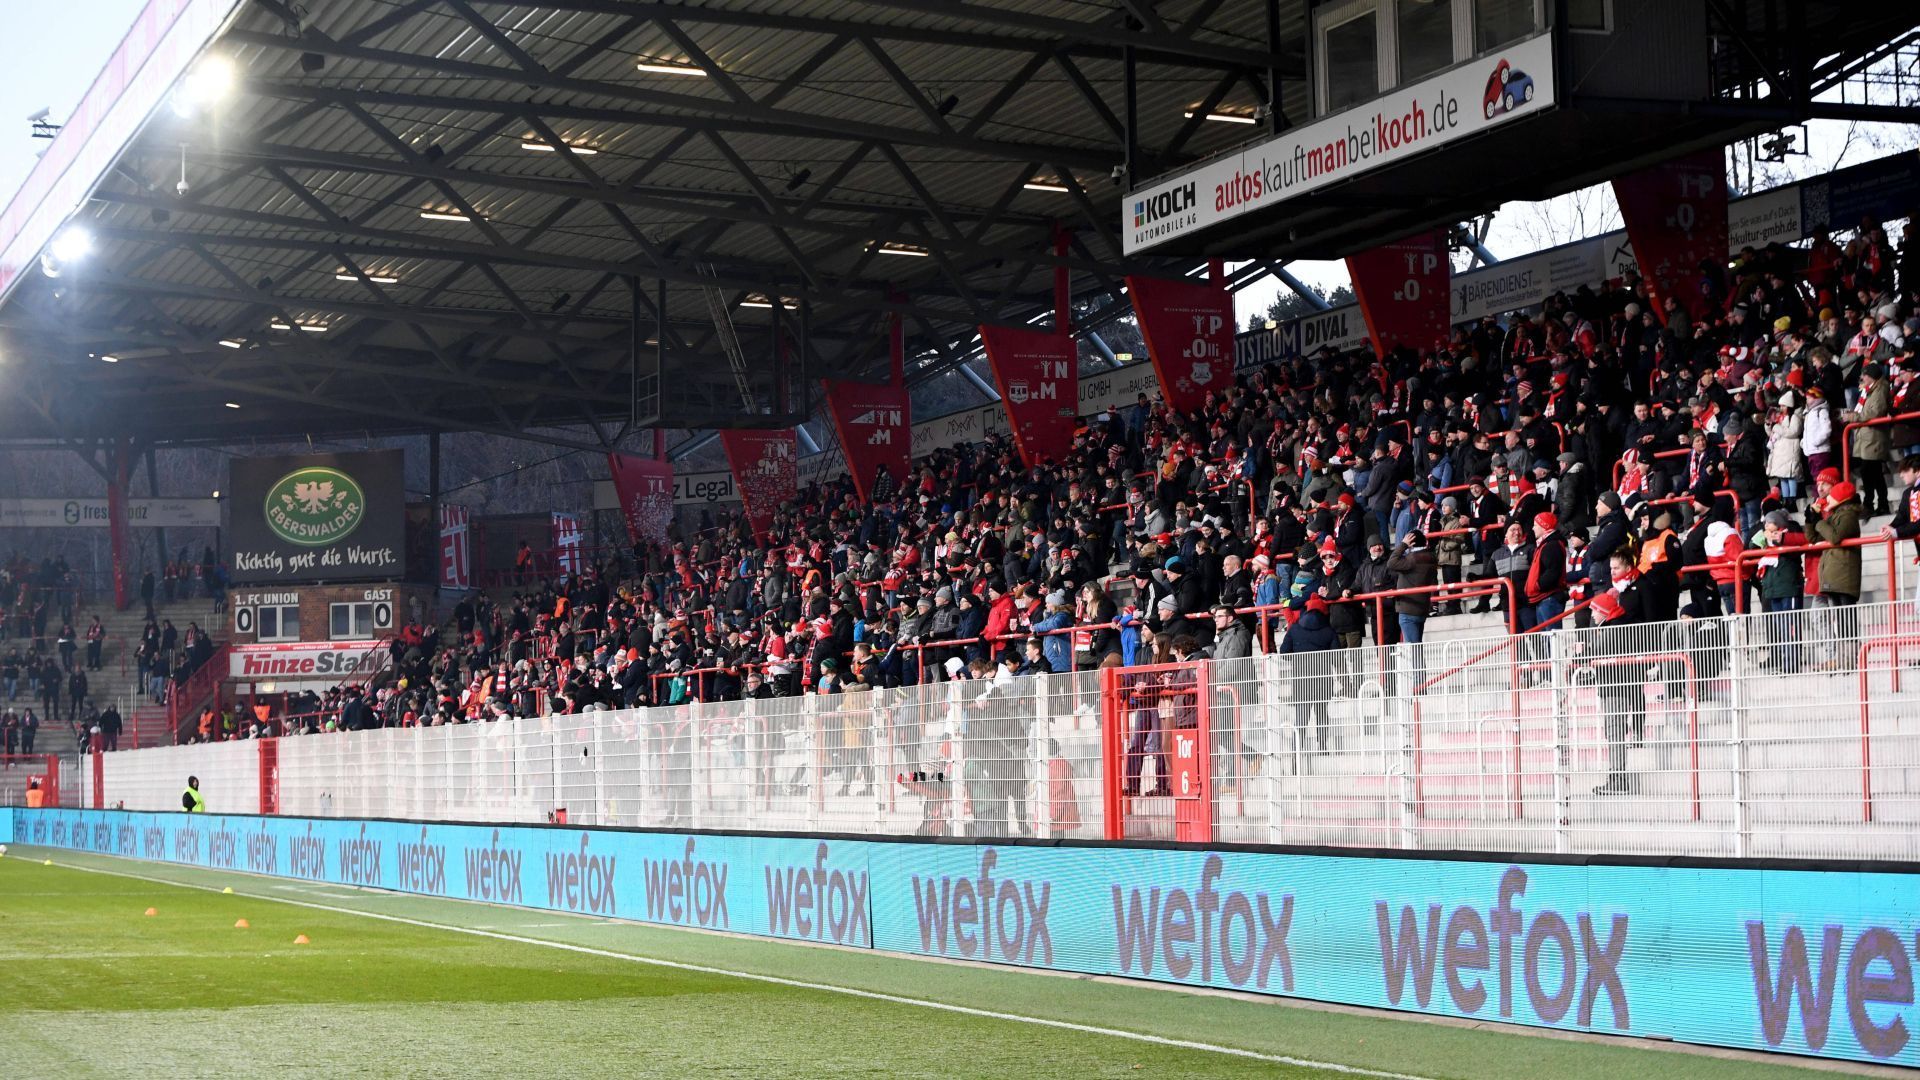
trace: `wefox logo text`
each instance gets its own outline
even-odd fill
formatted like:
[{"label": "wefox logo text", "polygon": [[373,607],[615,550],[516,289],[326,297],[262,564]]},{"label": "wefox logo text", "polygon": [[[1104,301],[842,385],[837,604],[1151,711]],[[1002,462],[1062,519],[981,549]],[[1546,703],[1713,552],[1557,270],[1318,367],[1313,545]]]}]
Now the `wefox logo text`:
[{"label": "wefox logo text", "polygon": [[684,858],[642,861],[646,894],[646,917],[651,920],[716,929],[729,928],[729,918],[726,888],[729,868],[724,862],[696,860],[696,840],[689,838],[685,843]]},{"label": "wefox logo text", "polygon": [[827,868],[831,845],[820,842],[812,866],[765,867],[769,924],[773,934],[844,944],[868,944],[870,932],[868,908],[868,872]]},{"label": "wefox logo text", "polygon": [[1157,960],[1173,980],[1192,980],[1197,962],[1199,982],[1213,983],[1216,962],[1229,984],[1245,986],[1251,978],[1255,987],[1265,989],[1277,967],[1282,990],[1292,991],[1294,979],[1287,939],[1295,903],[1291,893],[1279,897],[1277,914],[1269,893],[1222,892],[1215,887],[1223,875],[1224,861],[1219,855],[1208,855],[1202,865],[1197,891],[1176,887],[1170,889],[1112,886],[1113,916],[1120,972],[1153,976]]},{"label": "wefox logo text", "polygon": [[508,903],[520,903],[522,895],[522,852],[500,846],[500,831],[495,829],[486,847],[463,849],[467,898]]},{"label": "wefox logo text", "polygon": [[979,877],[911,878],[923,952],[949,956],[949,933],[952,939],[952,955],[1025,964],[1050,965],[1054,957],[1048,920],[1052,882],[1015,879],[995,880],[991,874],[999,856],[994,848],[986,848],[981,851]]},{"label": "wefox logo text", "polygon": [[1559,1024],[1578,1000],[1576,1024],[1590,1027],[1598,998],[1605,993],[1614,1027],[1626,1031],[1630,1026],[1628,997],[1618,969],[1628,941],[1629,919],[1625,914],[1614,914],[1604,942],[1599,941],[1591,914],[1578,911],[1572,926],[1561,913],[1543,908],[1529,920],[1514,901],[1525,894],[1528,876],[1519,866],[1509,866],[1499,878],[1494,902],[1484,918],[1473,906],[1461,905],[1443,917],[1444,906],[1435,903],[1427,908],[1424,936],[1417,911],[1411,905],[1400,908],[1397,930],[1387,901],[1375,904],[1385,994],[1389,1004],[1399,1006],[1411,982],[1414,1002],[1423,1010],[1430,1003],[1435,972],[1442,974],[1452,1003],[1462,1014],[1476,1015],[1488,1001],[1488,990],[1477,972],[1497,971],[1498,1016],[1513,1017],[1517,975],[1535,1016],[1546,1025]]}]

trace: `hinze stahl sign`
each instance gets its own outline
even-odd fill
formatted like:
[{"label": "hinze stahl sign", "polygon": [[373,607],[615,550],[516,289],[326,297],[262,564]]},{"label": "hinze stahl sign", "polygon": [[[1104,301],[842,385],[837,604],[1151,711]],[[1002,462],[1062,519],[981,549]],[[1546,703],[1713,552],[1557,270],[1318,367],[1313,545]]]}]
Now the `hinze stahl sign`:
[{"label": "hinze stahl sign", "polygon": [[237,458],[231,462],[233,579],[238,584],[396,579],[404,573],[404,516],[401,451]]}]

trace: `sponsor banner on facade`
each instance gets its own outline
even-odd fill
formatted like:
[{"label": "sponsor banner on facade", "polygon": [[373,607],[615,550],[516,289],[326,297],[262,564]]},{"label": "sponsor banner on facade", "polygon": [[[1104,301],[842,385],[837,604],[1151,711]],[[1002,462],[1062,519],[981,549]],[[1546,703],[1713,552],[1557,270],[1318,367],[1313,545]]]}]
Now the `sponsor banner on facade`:
[{"label": "sponsor banner on facade", "polygon": [[1865,218],[1880,223],[1911,213],[1920,180],[1920,153],[1907,151],[1802,182],[1799,186],[1802,197],[1802,217],[1806,230],[1854,228]]},{"label": "sponsor banner on facade", "polygon": [[996,381],[1016,448],[1028,467],[1047,461],[1062,462],[1071,450],[1078,409],[1077,346],[1071,334],[982,325],[980,329],[985,351]]},{"label": "sponsor banner on facade", "polygon": [[1484,1021],[1902,1065],[1920,1065],[1909,1025],[1920,903],[1910,874],[1855,869],[1537,863],[1196,849],[959,844],[231,815],[3,809],[15,843],[312,881],[1063,972],[1135,978]]},{"label": "sponsor banner on facade", "polygon": [[720,432],[724,450],[745,511],[756,534],[764,537],[781,505],[795,498],[798,492],[797,441],[794,431],[790,430],[724,430]]},{"label": "sponsor banner on facade", "polygon": [[1160,387],[1167,401],[1183,414],[1203,407],[1208,392],[1230,386],[1233,381],[1236,325],[1232,294],[1221,285],[1209,282],[1129,276],[1125,281]]},{"label": "sponsor banner on facade", "polygon": [[463,589],[472,588],[472,536],[470,508],[457,504],[442,504],[440,508],[440,570],[439,583],[442,588]]},{"label": "sponsor banner on facade", "polygon": [[[50,498],[0,499],[0,527],[66,528],[71,527],[109,527],[108,498],[61,499]],[[213,499],[174,499],[133,497],[127,500],[128,524],[135,527],[201,527],[218,528],[221,524],[219,502]]]},{"label": "sponsor banner on facade", "polygon": [[1235,341],[1236,371],[1242,371],[1311,354],[1328,347],[1337,352],[1354,348],[1367,342],[1366,328],[1358,306],[1350,304],[1278,323],[1274,326],[1237,335]]},{"label": "sponsor banner on facade", "polygon": [[608,457],[616,503],[632,543],[663,543],[674,517],[675,498],[673,465],[670,461],[609,452]]},{"label": "sponsor banner on facade", "polygon": [[233,458],[230,463],[231,521],[233,580],[238,584],[308,581],[392,580],[404,573],[404,512],[400,450],[347,453]]},{"label": "sponsor banner on facade", "polygon": [[1371,248],[1346,259],[1353,287],[1378,356],[1384,357],[1395,348],[1428,350],[1444,343],[1449,336],[1449,285],[1451,272],[1446,231],[1434,230]]},{"label": "sponsor banner on facade", "polygon": [[364,640],[233,645],[229,650],[230,678],[250,682],[284,682],[321,681],[336,684],[346,678],[385,671],[392,660],[385,641]]},{"label": "sponsor banner on facade", "polygon": [[1128,193],[1123,200],[1121,228],[1126,254],[1132,254],[1254,211],[1272,208],[1290,199],[1517,119],[1530,117],[1554,107],[1553,38],[1543,34],[1396,90],[1372,101],[1214,159],[1188,171]]},{"label": "sponsor banner on facade", "polygon": [[1612,184],[1642,275],[1659,304],[1673,298],[1696,319],[1706,318],[1711,301],[1700,293],[1701,263],[1723,261],[1728,249],[1729,226],[1724,151],[1718,145],[1615,179]]},{"label": "sponsor banner on facade", "polygon": [[867,500],[879,468],[885,466],[896,485],[903,485],[911,467],[912,437],[910,392],[904,385],[875,385],[824,379],[827,412],[845,456],[846,465],[861,500]]}]

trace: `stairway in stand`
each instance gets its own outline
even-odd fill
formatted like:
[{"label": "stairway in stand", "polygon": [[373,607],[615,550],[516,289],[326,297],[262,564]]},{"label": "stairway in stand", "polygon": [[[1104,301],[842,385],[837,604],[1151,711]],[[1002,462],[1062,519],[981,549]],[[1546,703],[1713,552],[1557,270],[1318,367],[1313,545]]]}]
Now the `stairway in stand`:
[{"label": "stairway in stand", "polygon": [[[106,633],[101,670],[87,672],[89,684],[88,705],[103,709],[110,703],[118,706],[125,721],[120,747],[132,747],[137,730],[142,737],[139,745],[150,745],[166,740],[166,707],[155,704],[137,683],[135,655],[146,620],[144,606],[136,599],[126,611],[114,612],[110,596],[87,601],[76,607],[74,624],[83,641],[75,663],[85,664],[84,633],[93,616],[98,613]],[[191,597],[166,603],[156,599],[156,617],[171,620],[182,639],[190,623],[211,634],[217,646],[229,637],[228,614],[214,611],[212,601],[197,593]],[[67,702],[62,694],[62,717],[57,723],[43,716],[36,751],[71,757],[78,750],[73,728],[65,721]],[[23,688],[15,707],[27,705],[27,692]]]}]

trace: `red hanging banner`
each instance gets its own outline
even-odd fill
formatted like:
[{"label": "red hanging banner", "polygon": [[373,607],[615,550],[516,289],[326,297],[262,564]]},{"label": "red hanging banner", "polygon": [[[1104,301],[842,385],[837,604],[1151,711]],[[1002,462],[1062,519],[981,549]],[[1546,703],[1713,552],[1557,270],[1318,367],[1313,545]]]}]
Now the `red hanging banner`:
[{"label": "red hanging banner", "polygon": [[1450,283],[1451,271],[1445,230],[1436,230],[1382,245],[1346,258],[1347,267],[1377,357],[1383,357],[1397,345],[1418,350],[1433,349],[1449,337],[1451,304]]},{"label": "red hanging banner", "polygon": [[629,536],[634,544],[664,542],[674,514],[674,471],[671,462],[618,453],[608,453],[612,480]]},{"label": "red hanging banner", "polygon": [[1007,413],[1014,441],[1024,463],[1030,467],[1046,461],[1062,462],[1071,450],[1077,415],[1078,387],[1075,340],[1068,334],[1039,332],[982,325],[980,330],[988,359]]},{"label": "red hanging banner", "polygon": [[881,386],[823,379],[828,409],[861,502],[871,501],[879,468],[884,465],[893,481],[895,493],[904,489],[911,466],[911,443],[912,439],[910,395],[904,385],[904,329],[901,317],[896,313],[890,320],[890,384]]},{"label": "red hanging banner", "polygon": [[797,468],[797,438],[790,430],[724,430],[720,432],[726,456],[746,513],[757,537],[765,537],[781,504],[795,498],[798,491]]},{"label": "red hanging banner", "polygon": [[471,512],[468,506],[442,503],[439,508],[440,520],[440,584],[442,588],[463,589],[471,588]]},{"label": "red hanging banner", "polygon": [[1203,408],[1207,391],[1229,385],[1233,375],[1234,312],[1231,294],[1219,284],[1129,276],[1125,282],[1164,397],[1174,409],[1185,414]]},{"label": "red hanging banner", "polygon": [[1702,262],[1726,266],[1729,241],[1724,155],[1722,148],[1711,147],[1614,180],[1613,187],[1640,272],[1658,302],[1655,309],[1664,323],[1664,301],[1671,297],[1696,320],[1708,318],[1711,301],[1701,293]]},{"label": "red hanging banner", "polygon": [[912,437],[909,394],[906,388],[824,380],[828,410],[861,502],[870,501],[879,467],[884,466],[893,480],[895,493],[902,489],[910,467]]}]

